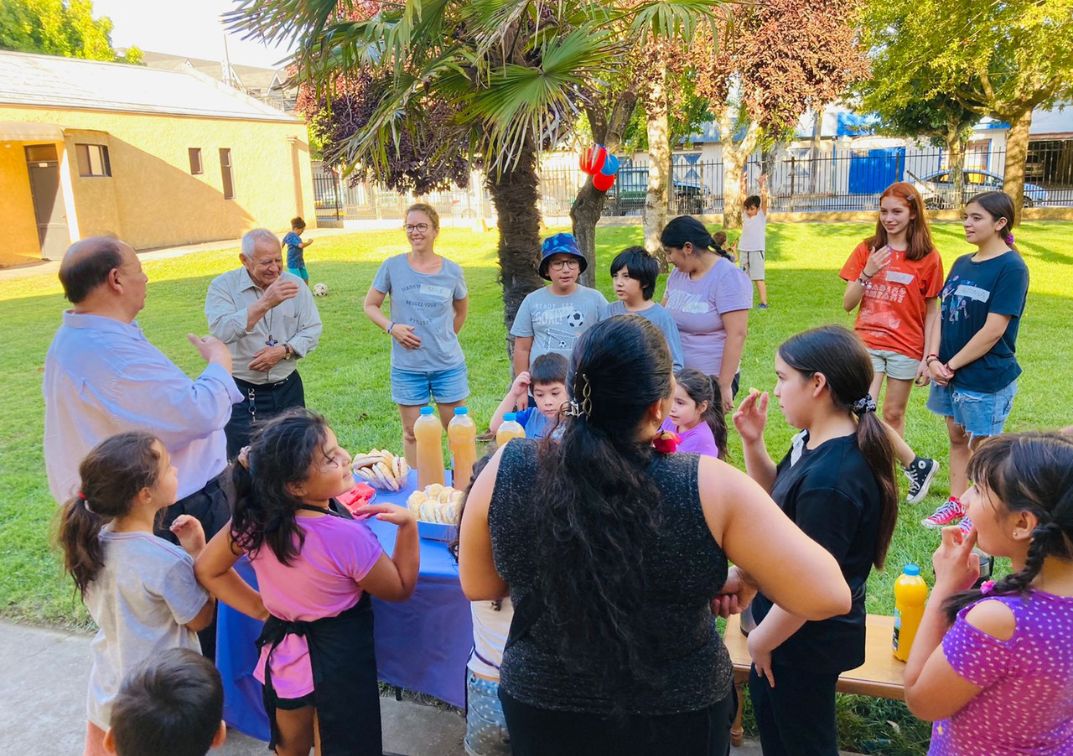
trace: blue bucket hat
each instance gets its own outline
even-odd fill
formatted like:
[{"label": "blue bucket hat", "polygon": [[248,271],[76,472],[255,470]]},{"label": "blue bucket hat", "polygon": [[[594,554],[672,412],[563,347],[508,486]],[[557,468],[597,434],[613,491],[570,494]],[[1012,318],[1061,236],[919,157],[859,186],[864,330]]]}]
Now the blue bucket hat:
[{"label": "blue bucket hat", "polygon": [[542,245],[541,258],[538,269],[540,276],[546,280],[551,280],[547,272],[550,258],[557,254],[566,254],[576,257],[579,261],[579,273],[585,271],[587,267],[587,261],[580,251],[574,236],[569,233],[559,233],[545,239]]}]

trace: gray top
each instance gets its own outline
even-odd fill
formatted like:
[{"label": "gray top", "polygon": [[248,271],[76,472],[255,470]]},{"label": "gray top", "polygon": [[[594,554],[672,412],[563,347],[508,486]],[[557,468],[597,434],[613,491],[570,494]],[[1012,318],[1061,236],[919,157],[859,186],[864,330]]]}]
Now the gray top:
[{"label": "gray top", "polygon": [[454,328],[454,301],[466,299],[468,292],[461,266],[443,257],[440,271],[434,275],[415,271],[409,264],[407,254],[401,254],[384,260],[376,273],[372,286],[378,291],[390,296],[390,317],[392,322],[413,326],[414,332],[422,341],[418,349],[407,349],[392,338],[391,364],[393,368],[416,372],[432,372],[455,368],[466,361]]},{"label": "gray top", "polygon": [[196,634],[183,626],[196,618],[208,599],[208,595],[198,584],[193,573],[193,560],[184,550],[150,533],[142,532],[113,533],[106,525],[100,536],[104,550],[104,566],[87,588],[84,603],[99,629],[91,644],[93,665],[90,675],[87,707],[89,720],[103,729],[108,729],[112,703],[126,674],[143,661],[163,651],[174,648],[185,648],[200,652],[200,645]]},{"label": "gray top", "polygon": [[616,300],[602,309],[601,320],[620,315],[631,314],[640,316],[650,321],[664,333],[672,358],[674,372],[676,373],[684,367],[684,361],[680,337],[677,325],[670,313],[658,303],[653,302],[651,307],[643,311],[629,312],[622,301]]},{"label": "gray top", "polygon": [[578,284],[575,291],[568,295],[562,296],[553,294],[550,287],[544,287],[529,293],[520,306],[510,332],[513,336],[534,338],[530,355],[530,365],[539,356],[552,352],[560,354],[569,360],[576,342],[582,333],[600,320],[600,310],[608,303],[601,292]]},{"label": "gray top", "polygon": [[[244,266],[218,276],[210,283],[206,299],[205,311],[211,333],[229,346],[233,359],[232,376],[253,384],[275,383],[286,379],[296,368],[297,359],[305,356],[318,345],[322,330],[321,320],[311,292],[303,280],[287,272],[282,272],[280,276],[289,278],[298,284],[298,294],[273,308],[247,331],[248,307],[262,297],[263,291],[253,282]],[[249,370],[248,365],[256,353],[265,348],[270,340],[280,345],[290,344],[296,354],[294,359],[281,359],[269,372]]]},{"label": "gray top", "polygon": [[627,713],[658,715],[695,711],[709,706],[729,695],[733,670],[727,649],[717,633],[710,603],[727,578],[727,558],[705,523],[698,492],[698,456],[689,453],[655,457],[648,470],[663,497],[652,504],[660,511],[658,533],[638,549],[647,587],[639,620],[650,642],[640,651],[661,673],[662,680],[655,684],[637,681],[623,689],[611,690],[604,678],[587,671],[602,660],[601,648],[589,648],[585,661],[561,657],[557,632],[542,609],[522,609],[524,602],[548,600],[533,593],[541,566],[537,563],[533,542],[548,525],[546,516],[535,507],[532,482],[538,478],[538,441],[520,438],[505,445],[489,510],[489,523],[495,569],[508,582],[516,619],[524,611],[535,617],[530,629],[505,649],[501,671],[501,687],[514,698],[538,708],[604,714],[611,712],[616,699]]}]

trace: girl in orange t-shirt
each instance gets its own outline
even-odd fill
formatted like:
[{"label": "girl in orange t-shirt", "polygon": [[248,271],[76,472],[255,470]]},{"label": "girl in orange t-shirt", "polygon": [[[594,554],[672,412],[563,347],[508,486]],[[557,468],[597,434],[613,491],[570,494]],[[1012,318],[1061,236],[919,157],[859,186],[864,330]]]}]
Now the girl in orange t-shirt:
[{"label": "girl in orange t-shirt", "polygon": [[933,245],[920,194],[910,183],[896,182],[880,195],[880,209],[875,234],[858,244],[839,274],[847,283],[843,304],[847,312],[859,307],[854,330],[866,346],[873,362],[874,376],[869,393],[877,400],[885,377],[887,385],[882,411],[899,459],[910,482],[907,500],[913,504],[923,499],[939,466],[936,460],[917,456],[904,441],[905,413],[912,385],[927,385],[929,378],[924,358],[934,350],[928,343],[932,333],[930,325],[938,315],[938,298],[943,282],[942,261]]}]

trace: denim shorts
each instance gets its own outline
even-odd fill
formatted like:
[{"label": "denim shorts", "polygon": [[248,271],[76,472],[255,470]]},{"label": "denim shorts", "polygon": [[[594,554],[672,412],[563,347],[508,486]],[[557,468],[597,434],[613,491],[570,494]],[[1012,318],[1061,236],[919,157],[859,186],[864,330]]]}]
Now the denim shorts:
[{"label": "denim shorts", "polygon": [[898,380],[909,381],[915,380],[920,360],[889,350],[881,350],[868,348],[868,352],[876,375],[885,374],[890,378]]},{"label": "denim shorts", "polygon": [[402,370],[391,367],[391,389],[393,402],[405,406],[425,406],[433,399],[436,403],[445,404],[461,401],[469,396],[467,364],[463,363],[457,366],[443,370],[424,372]]},{"label": "denim shorts", "polygon": [[465,752],[470,756],[508,756],[511,752],[510,742],[505,718],[498,694],[498,683],[475,676],[472,672],[467,672],[467,692],[466,733],[464,741]]},{"label": "denim shorts", "polygon": [[951,418],[973,437],[985,437],[999,435],[1003,430],[1005,422],[1011,411],[1018,384],[1014,381],[993,394],[963,389],[953,386],[940,386],[932,382],[927,407],[934,413]]}]

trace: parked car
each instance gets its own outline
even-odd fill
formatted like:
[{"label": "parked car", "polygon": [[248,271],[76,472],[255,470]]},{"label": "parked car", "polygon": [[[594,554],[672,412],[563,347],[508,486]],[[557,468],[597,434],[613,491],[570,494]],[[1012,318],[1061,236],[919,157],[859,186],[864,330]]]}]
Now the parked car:
[{"label": "parked car", "polygon": [[[920,178],[913,177],[913,184],[921,194],[926,208],[935,209],[959,208],[975,193],[990,190],[1001,190],[1004,184],[1002,177],[992,173],[976,169],[964,169],[963,174],[963,189],[961,198],[956,197],[951,172],[947,170],[936,172]],[[1048,197],[1046,190],[1036,184],[1024,183],[1023,206],[1028,207],[1045,203]]]},{"label": "parked car", "polygon": [[[607,209],[612,215],[626,215],[631,212],[643,210],[647,193],[648,167],[623,167],[619,172],[615,184],[608,193]],[[699,184],[685,181],[673,180],[672,185],[672,209],[679,214],[702,214],[705,207],[704,188]]]}]

